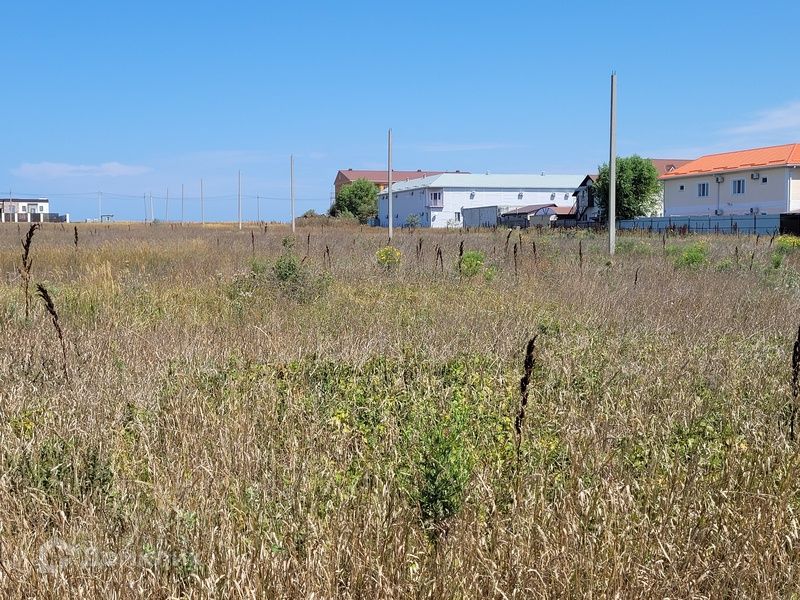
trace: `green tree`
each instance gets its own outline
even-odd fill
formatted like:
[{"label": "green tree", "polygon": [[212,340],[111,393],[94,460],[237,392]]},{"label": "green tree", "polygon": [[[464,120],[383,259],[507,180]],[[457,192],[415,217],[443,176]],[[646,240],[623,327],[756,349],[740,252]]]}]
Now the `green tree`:
[{"label": "green tree", "polygon": [[378,187],[373,183],[365,179],[359,179],[341,188],[330,211],[331,216],[355,216],[361,223],[365,223],[371,218],[377,215],[377,205]]},{"label": "green tree", "polygon": [[[661,200],[661,185],[658,179],[658,172],[650,160],[636,155],[626,157],[617,158],[616,190],[616,215],[618,219],[629,219],[639,216],[647,216],[656,211]],[[602,164],[599,169],[599,175],[593,186],[601,213],[601,218],[606,219],[607,215],[609,184],[609,169],[608,164]]]}]

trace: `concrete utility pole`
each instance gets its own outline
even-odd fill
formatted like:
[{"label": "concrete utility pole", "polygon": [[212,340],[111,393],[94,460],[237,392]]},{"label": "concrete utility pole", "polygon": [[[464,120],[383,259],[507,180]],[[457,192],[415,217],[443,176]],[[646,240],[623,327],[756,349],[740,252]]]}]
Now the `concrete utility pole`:
[{"label": "concrete utility pole", "polygon": [[296,229],[295,220],[295,207],[294,184],[294,166],[293,155],[290,155],[290,190],[291,212],[291,219],[292,233],[295,233]]},{"label": "concrete utility pole", "polygon": [[150,213],[151,221],[155,221],[154,212],[154,206],[153,201],[152,192],[149,193]]},{"label": "concrete utility pole", "polygon": [[240,231],[242,228],[242,219],[241,196],[241,171],[238,171],[238,189],[237,193],[238,209],[238,227]]},{"label": "concrete utility pole", "polygon": [[200,182],[200,205],[201,221],[201,225],[205,225],[204,212],[204,199],[203,184],[203,180],[201,177]]},{"label": "concrete utility pole", "polygon": [[389,127],[388,134],[388,161],[387,159],[388,171],[388,234],[389,242],[391,242],[393,235],[393,208],[392,185],[392,131]]},{"label": "concrete utility pole", "polygon": [[144,216],[144,222],[147,223],[148,221],[148,210],[147,195],[145,192],[143,195],[144,211],[145,218]]},{"label": "concrete utility pole", "polygon": [[610,144],[609,167],[609,185],[608,208],[609,252],[612,257],[615,253],[616,241],[616,134],[616,90],[617,86],[616,77],[616,72],[612,72],[611,79],[611,97],[610,120]]}]

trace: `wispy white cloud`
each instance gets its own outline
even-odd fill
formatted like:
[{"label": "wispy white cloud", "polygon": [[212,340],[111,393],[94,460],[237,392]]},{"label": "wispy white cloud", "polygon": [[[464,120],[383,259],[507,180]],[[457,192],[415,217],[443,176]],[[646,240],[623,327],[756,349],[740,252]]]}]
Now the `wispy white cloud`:
[{"label": "wispy white cloud", "polygon": [[419,145],[418,149],[423,152],[451,152],[474,151],[479,151],[505,149],[517,147],[513,144],[503,143],[481,142],[477,143],[427,143]]},{"label": "wispy white cloud", "polygon": [[690,139],[688,144],[664,146],[651,146],[639,151],[644,156],[675,158],[694,158],[704,155],[729,151],[752,147],[790,143],[800,141],[800,101],[792,101],[777,107],[765,109],[750,115],[742,115],[740,125],[719,128],[703,136]]},{"label": "wispy white cloud", "polygon": [[50,162],[41,162],[37,163],[24,163],[11,171],[13,175],[26,178],[53,179],[72,177],[113,177],[141,175],[150,171],[150,167],[135,165],[128,165],[117,162],[110,162],[94,165],[74,164]]},{"label": "wispy white cloud", "polygon": [[800,101],[795,101],[784,105],[760,111],[753,117],[741,125],[730,128],[723,132],[733,135],[757,135],[781,133],[785,135],[800,135]]}]

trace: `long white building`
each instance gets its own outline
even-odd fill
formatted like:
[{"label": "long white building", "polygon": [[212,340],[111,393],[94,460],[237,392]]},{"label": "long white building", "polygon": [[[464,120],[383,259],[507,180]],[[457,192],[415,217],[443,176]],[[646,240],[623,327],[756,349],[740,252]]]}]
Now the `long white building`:
[{"label": "long white building", "polygon": [[[584,175],[486,174],[446,173],[392,184],[394,225],[398,227],[412,223],[424,227],[463,227],[462,209],[467,208],[498,206],[515,206],[552,203],[558,206],[572,206],[574,202],[573,193],[583,180]],[[378,196],[378,225],[388,227],[388,189]]]}]

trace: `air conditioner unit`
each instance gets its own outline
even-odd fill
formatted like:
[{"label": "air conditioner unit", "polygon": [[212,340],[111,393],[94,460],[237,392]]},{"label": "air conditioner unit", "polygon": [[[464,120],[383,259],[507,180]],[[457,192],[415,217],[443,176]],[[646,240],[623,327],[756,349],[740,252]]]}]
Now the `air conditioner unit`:
[{"label": "air conditioner unit", "polygon": [[752,214],[756,215],[759,214],[759,208],[757,207],[752,207],[749,209],[749,213]]},{"label": "air conditioner unit", "polygon": [[754,180],[759,180],[760,178],[760,173],[756,172],[752,173],[751,174],[751,179]]},{"label": "air conditioner unit", "polygon": [[716,183],[720,183],[724,182],[725,179],[724,176],[719,175],[715,177],[715,179]]},{"label": "air conditioner unit", "polygon": [[714,212],[715,215],[723,215],[724,213],[725,212],[721,209],[716,209]]}]

